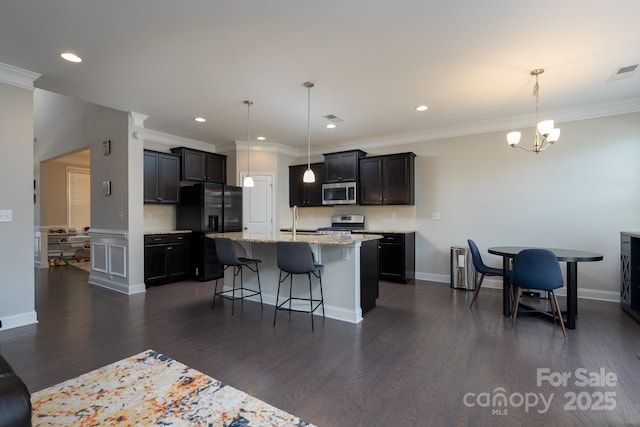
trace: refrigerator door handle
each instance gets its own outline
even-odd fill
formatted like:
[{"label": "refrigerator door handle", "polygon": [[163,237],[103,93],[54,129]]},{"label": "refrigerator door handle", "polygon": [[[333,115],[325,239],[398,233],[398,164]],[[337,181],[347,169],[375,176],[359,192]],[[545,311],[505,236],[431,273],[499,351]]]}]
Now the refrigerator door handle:
[{"label": "refrigerator door handle", "polygon": [[214,231],[215,232],[219,232],[219,216],[217,215],[209,215],[209,219],[208,217],[209,222],[208,227],[209,229]]}]

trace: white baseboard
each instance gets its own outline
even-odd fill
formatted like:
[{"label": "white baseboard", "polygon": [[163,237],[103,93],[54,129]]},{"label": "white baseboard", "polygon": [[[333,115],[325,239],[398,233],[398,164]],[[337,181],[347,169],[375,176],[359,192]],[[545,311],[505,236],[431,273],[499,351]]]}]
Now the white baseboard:
[{"label": "white baseboard", "polygon": [[[607,290],[589,289],[582,289],[578,288],[578,298],[612,302],[620,302],[620,297],[619,292]],[[441,283],[450,283],[450,276],[419,272],[416,272],[416,279],[436,282]],[[502,289],[502,279],[493,277],[484,277],[482,288]],[[559,296],[566,296],[566,286],[565,288],[559,289],[556,294]]]},{"label": "white baseboard", "polygon": [[144,283],[140,284],[131,285],[131,286],[121,283],[109,280],[102,277],[98,277],[91,274],[88,281],[89,284],[102,287],[110,290],[124,294],[129,295],[146,292],[146,287]]},{"label": "white baseboard", "polygon": [[31,312],[21,313],[20,314],[7,316],[0,319],[2,322],[2,326],[0,329],[2,331],[14,328],[28,325],[38,323],[36,310]]}]

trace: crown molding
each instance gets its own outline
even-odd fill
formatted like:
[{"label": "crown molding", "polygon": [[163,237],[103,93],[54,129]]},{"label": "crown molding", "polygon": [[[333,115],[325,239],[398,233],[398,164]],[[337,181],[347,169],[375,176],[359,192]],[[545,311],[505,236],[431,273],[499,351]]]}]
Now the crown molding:
[{"label": "crown molding", "polygon": [[26,89],[30,90],[34,90],[34,81],[42,75],[31,71],[6,64],[0,62],[0,83],[3,83]]},{"label": "crown molding", "polygon": [[130,110],[130,115],[133,121],[134,126],[142,128],[144,128],[144,122],[149,116],[144,114],[131,111]]},{"label": "crown molding", "polygon": [[187,138],[174,135],[147,128],[143,129],[143,139],[146,141],[152,142],[168,146],[168,148],[181,147],[186,147],[211,152],[216,152],[216,145],[214,144],[204,142]]},{"label": "crown molding", "polygon": [[[486,123],[477,123],[463,127],[432,129],[425,131],[358,140],[346,141],[342,144],[326,146],[324,152],[328,149],[336,150],[367,149],[409,144],[451,138],[512,130],[519,128],[526,128],[535,126],[535,115],[521,116],[500,122]],[[544,115],[553,117],[556,123],[585,120],[631,113],[640,112],[640,98],[620,102],[574,109],[546,111]],[[319,154],[319,150],[314,153]]]},{"label": "crown molding", "polygon": [[[252,142],[250,145],[250,150],[258,152],[271,152],[288,155],[294,157],[299,157],[302,155],[301,150],[299,150],[289,146],[277,143],[260,143]],[[236,151],[247,151],[248,145],[246,141],[239,141],[237,139],[234,143]]]}]

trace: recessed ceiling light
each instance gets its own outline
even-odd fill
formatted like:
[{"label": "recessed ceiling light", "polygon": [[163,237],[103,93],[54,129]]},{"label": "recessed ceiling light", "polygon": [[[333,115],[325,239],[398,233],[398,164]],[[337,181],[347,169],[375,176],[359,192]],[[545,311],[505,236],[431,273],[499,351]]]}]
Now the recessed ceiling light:
[{"label": "recessed ceiling light", "polygon": [[427,110],[428,108],[428,106],[424,105],[420,105],[415,108],[416,111],[422,112]]},{"label": "recessed ceiling light", "polygon": [[193,119],[197,122],[202,123],[206,122],[206,119],[202,117],[196,117]]},{"label": "recessed ceiling light", "polygon": [[258,136],[256,139],[260,141],[262,141],[266,140],[266,137],[262,136]]},{"label": "recessed ceiling light", "polygon": [[332,123],[330,123],[325,126],[330,129],[336,128],[336,125]]},{"label": "recessed ceiling light", "polygon": [[71,52],[65,52],[60,54],[60,56],[67,61],[75,63],[79,63],[82,62],[82,59],[78,56],[75,54]]}]

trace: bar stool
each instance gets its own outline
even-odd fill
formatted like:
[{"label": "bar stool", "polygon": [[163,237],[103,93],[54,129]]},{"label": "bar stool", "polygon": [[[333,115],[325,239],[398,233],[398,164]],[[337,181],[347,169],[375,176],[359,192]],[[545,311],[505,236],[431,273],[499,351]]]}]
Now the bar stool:
[{"label": "bar stool", "polygon": [[[293,311],[310,313],[312,330],[314,330],[314,311],[322,304],[322,313],[324,318],[324,304],[323,297],[321,273],[324,265],[314,263],[313,255],[309,243],[305,242],[277,242],[277,263],[280,270],[273,325],[275,327],[277,314],[278,310]],[[307,274],[309,282],[309,297],[292,297],[293,278],[293,274]],[[279,299],[280,285],[289,277],[289,298],[278,304]],[[319,279],[320,291],[320,299],[313,299],[311,275],[312,274]],[[297,308],[292,308],[292,301],[302,301],[309,302],[309,309]],[[288,304],[288,307],[283,307]]]},{"label": "bar stool", "polygon": [[[262,260],[247,258],[237,257],[232,240],[228,238],[214,238],[216,253],[219,263],[223,265],[225,270],[230,267],[233,267],[233,286],[231,290],[217,292],[218,278],[216,280],[212,305],[212,309],[214,309],[216,296],[232,300],[232,318],[234,315],[234,303],[236,299],[242,299],[257,295],[260,295],[261,309],[263,306],[258,265]],[[257,291],[243,287],[243,266],[256,273],[258,282],[258,289]],[[240,274],[240,287],[236,289],[236,277]],[[236,297],[236,290],[241,294]]]}]

